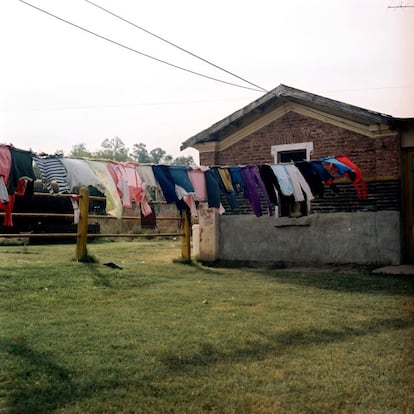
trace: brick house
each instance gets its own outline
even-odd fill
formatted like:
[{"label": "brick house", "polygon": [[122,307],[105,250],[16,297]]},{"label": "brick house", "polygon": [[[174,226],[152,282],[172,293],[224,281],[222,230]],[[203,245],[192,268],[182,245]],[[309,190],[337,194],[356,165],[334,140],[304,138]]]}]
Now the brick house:
[{"label": "brick house", "polygon": [[[273,163],[303,159],[308,160],[340,154],[346,154],[360,168],[367,183],[369,195],[367,199],[359,199],[351,183],[341,179],[337,181],[340,190],[338,194],[326,190],[324,198],[313,200],[309,220],[329,220],[339,226],[337,230],[353,228],[348,222],[360,218],[362,227],[358,232],[341,241],[347,245],[347,258],[336,250],[328,260],[338,262],[400,263],[414,260],[413,219],[414,118],[397,118],[330,99],[283,85],[280,85],[260,98],[183,142],[181,149],[191,147],[200,151],[200,165],[228,165]],[[226,251],[223,232],[229,217],[217,218],[217,225],[224,244],[216,248],[216,259]],[[350,245],[359,238],[365,243],[366,252],[361,255],[356,248],[355,255]],[[288,239],[302,237],[306,234],[296,229],[293,237],[286,228],[284,239],[274,241],[283,244]],[[307,230],[315,231],[314,238],[321,237],[329,229],[321,227],[318,232],[315,224],[309,224]],[[321,252],[309,258],[309,262],[319,262],[323,256]],[[268,256],[276,257],[279,249],[269,249]],[[262,254],[263,249],[248,257],[268,257]],[[293,228],[298,220],[287,222],[287,227]],[[280,229],[281,224],[273,221],[271,227]],[[251,226],[261,227],[258,221]],[[391,239],[386,236],[390,231],[393,235]],[[234,230],[237,226],[234,221],[231,225]],[[384,236],[383,240],[378,239],[380,233]],[[308,242],[314,247],[311,237]],[[328,217],[324,213],[337,215]],[[229,252],[228,256],[238,256]],[[267,234],[271,241],[273,235]],[[392,249],[392,255],[386,252]],[[287,250],[286,257],[291,254]],[[298,248],[297,244],[291,248]]]}]

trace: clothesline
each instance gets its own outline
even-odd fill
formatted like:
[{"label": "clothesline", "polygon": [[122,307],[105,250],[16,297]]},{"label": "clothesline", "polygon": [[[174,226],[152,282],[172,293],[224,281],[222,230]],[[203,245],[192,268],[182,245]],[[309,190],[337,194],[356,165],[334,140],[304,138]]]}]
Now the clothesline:
[{"label": "clothesline", "polygon": [[227,166],[183,166],[140,164],[136,162],[121,162],[36,154],[7,145],[0,145],[0,208],[6,211],[5,225],[12,225],[11,217],[15,195],[30,194],[33,190],[33,182],[37,179],[33,168],[38,167],[41,180],[49,192],[71,193],[83,186],[91,186],[103,193],[106,197],[106,213],[115,217],[121,217],[124,209],[132,209],[132,201],[139,205],[144,216],[152,213],[150,204],[154,199],[154,192],[163,197],[167,203],[175,203],[179,209],[189,208],[194,216],[198,215],[197,205],[203,201],[223,214],[224,210],[221,200],[222,194],[232,209],[237,208],[238,204],[236,196],[240,194],[247,199],[253,212],[259,217],[263,214],[261,201],[264,197],[269,215],[273,215],[274,206],[287,200],[310,203],[315,197],[323,197],[325,186],[330,186],[335,192],[334,175],[348,178],[356,188],[358,197],[367,197],[367,191],[360,169],[347,157],[343,155],[293,163]]}]

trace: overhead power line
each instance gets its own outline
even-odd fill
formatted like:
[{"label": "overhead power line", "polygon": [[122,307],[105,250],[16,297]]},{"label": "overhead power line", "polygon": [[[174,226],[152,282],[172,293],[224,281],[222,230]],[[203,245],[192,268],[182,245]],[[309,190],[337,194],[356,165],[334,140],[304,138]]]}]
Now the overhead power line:
[{"label": "overhead power line", "polygon": [[180,101],[156,101],[152,102],[130,103],[108,104],[101,104],[81,105],[75,106],[41,107],[36,107],[32,108],[28,107],[12,107],[7,109],[3,108],[0,108],[0,112],[30,112],[53,111],[80,110],[96,109],[111,108],[121,108],[134,107],[151,106],[188,105],[223,102],[230,101],[246,100],[243,98],[229,98],[227,99],[206,99],[202,100]]},{"label": "overhead power line", "polygon": [[260,89],[264,92],[268,92],[266,89],[249,81],[226,69],[186,49],[158,35],[140,26],[113,12],[90,0],[84,0],[88,3],[115,17],[128,24],[168,44],[192,56],[232,76],[255,87]]},{"label": "overhead power line", "polygon": [[48,11],[38,7],[24,0],[18,0],[18,1],[58,20],[81,30],[94,36],[128,50],[148,58],[167,65],[186,72],[221,83],[240,88],[251,90],[258,92],[262,92],[264,90],[241,85],[226,81],[207,75],[185,68],[163,60],[140,51],[104,36],[83,27],[67,20],[52,13]]}]

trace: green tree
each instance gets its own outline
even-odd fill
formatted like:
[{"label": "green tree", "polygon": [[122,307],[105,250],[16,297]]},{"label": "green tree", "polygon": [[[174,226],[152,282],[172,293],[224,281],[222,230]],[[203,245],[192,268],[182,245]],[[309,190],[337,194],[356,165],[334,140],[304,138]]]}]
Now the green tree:
[{"label": "green tree", "polygon": [[166,151],[158,147],[150,151],[150,155],[152,159],[152,161],[151,162],[155,164],[160,164],[163,160],[166,154]]},{"label": "green tree", "polygon": [[165,155],[163,158],[163,163],[168,165],[172,165],[174,160],[174,158],[170,155]]},{"label": "green tree", "polygon": [[173,160],[172,165],[180,165],[189,166],[193,164],[194,164],[194,160],[192,156],[181,156],[177,157]]},{"label": "green tree", "polygon": [[94,155],[88,150],[87,150],[86,146],[84,143],[80,143],[72,146],[72,148],[69,154],[70,156],[75,157],[86,157],[90,158]]},{"label": "green tree", "polygon": [[138,144],[134,144],[133,147],[131,155],[134,160],[140,163],[152,163],[152,157],[149,153],[144,143],[140,143]]},{"label": "green tree", "polygon": [[166,153],[164,149],[157,147],[149,151],[147,149],[146,144],[142,143],[138,143],[133,145],[131,156],[134,160],[140,163],[158,164],[175,165],[184,165],[189,166],[194,164],[194,160],[192,156],[182,156],[175,158],[171,155]]},{"label": "green tree", "polygon": [[120,162],[129,160],[129,151],[123,142],[119,137],[115,137],[111,139],[106,139],[102,142],[101,147],[102,149],[97,152],[96,155],[97,157],[109,160],[120,161]]}]

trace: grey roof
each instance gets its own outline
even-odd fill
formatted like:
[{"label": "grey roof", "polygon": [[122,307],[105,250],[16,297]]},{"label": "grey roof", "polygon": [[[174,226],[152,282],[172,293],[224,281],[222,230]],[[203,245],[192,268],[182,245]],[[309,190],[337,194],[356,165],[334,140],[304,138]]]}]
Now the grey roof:
[{"label": "grey roof", "polygon": [[248,124],[249,119],[255,117],[259,113],[263,113],[269,109],[274,109],[289,102],[298,103],[307,107],[315,109],[366,125],[377,124],[385,124],[393,127],[398,120],[389,115],[383,114],[338,101],[281,84],[275,88],[256,100],[214,124],[183,142],[180,148],[181,150],[203,142],[219,141],[224,138],[237,127],[244,123]]}]

